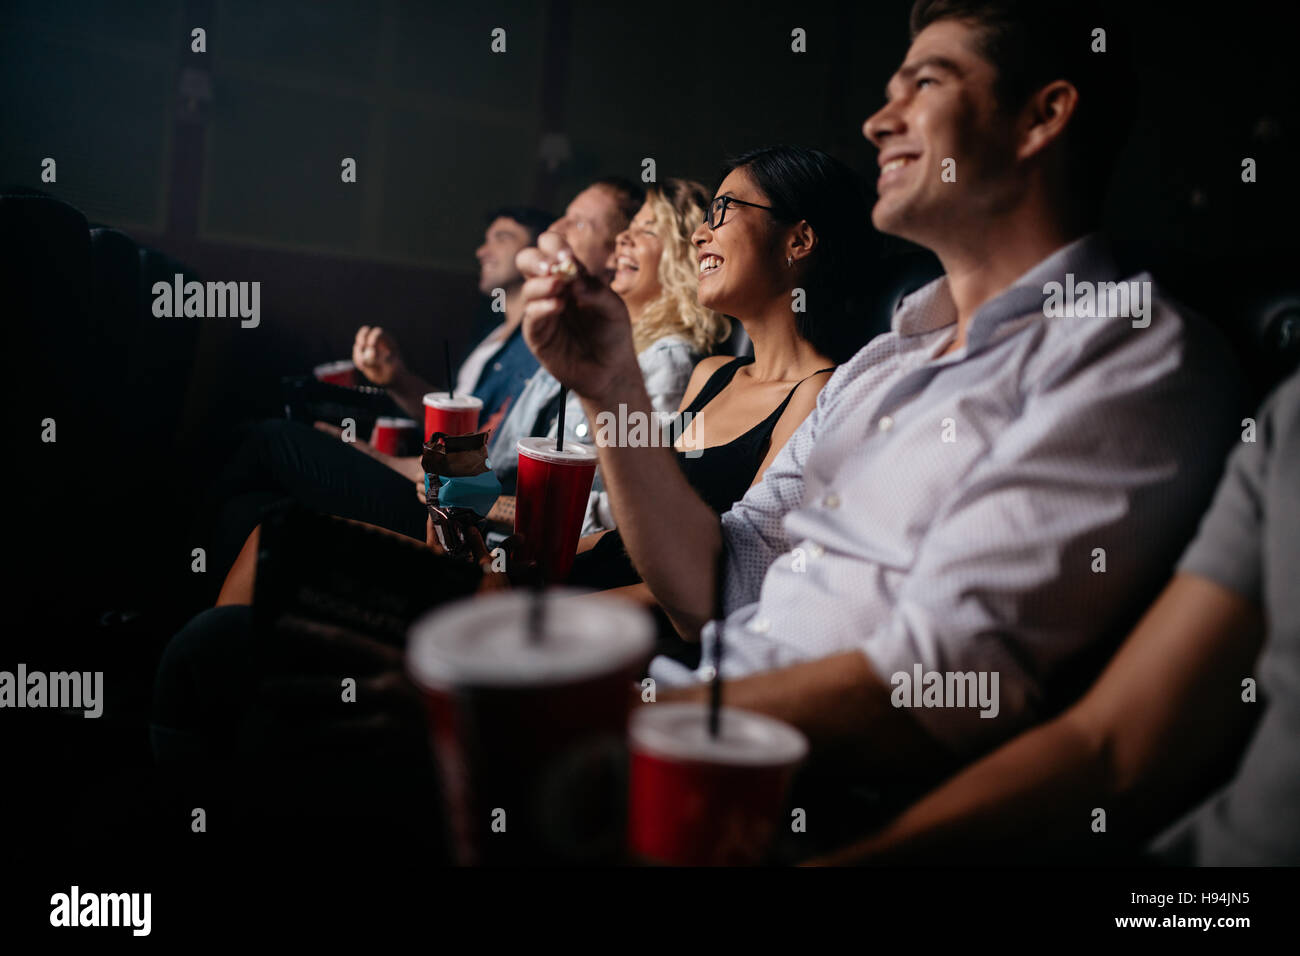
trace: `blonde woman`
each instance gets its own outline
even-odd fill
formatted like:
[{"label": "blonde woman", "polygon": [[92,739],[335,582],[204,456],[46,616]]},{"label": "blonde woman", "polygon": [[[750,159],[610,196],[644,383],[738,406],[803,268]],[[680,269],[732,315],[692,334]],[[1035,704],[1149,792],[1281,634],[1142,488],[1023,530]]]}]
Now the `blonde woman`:
[{"label": "blonde woman", "polygon": [[[698,304],[698,266],[690,237],[703,218],[710,196],[701,185],[691,181],[671,178],[649,188],[646,200],[627,229],[617,236],[612,261],[614,272],[610,287],[625,303],[641,370],[655,411],[669,417],[677,410],[696,365],[729,332],[729,319]],[[505,493],[488,516],[499,525],[512,525],[517,457],[515,445],[519,438],[535,435],[556,436],[561,385],[548,371],[537,371],[494,436],[488,453]],[[582,533],[589,534],[613,527],[614,523],[598,473]],[[566,441],[595,442],[595,425],[587,421],[576,397],[570,396],[565,415]]]}]

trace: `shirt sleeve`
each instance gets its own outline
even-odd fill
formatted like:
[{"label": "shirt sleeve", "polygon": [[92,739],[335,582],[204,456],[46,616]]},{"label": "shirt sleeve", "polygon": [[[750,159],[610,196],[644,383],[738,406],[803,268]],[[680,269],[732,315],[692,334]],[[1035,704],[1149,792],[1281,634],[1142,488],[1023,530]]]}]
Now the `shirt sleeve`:
[{"label": "shirt sleeve", "polygon": [[699,357],[686,342],[670,341],[660,343],[642,353],[639,360],[653,410],[662,414],[674,414],[679,407]]},{"label": "shirt sleeve", "polygon": [[1179,563],[1179,570],[1206,578],[1257,604],[1262,604],[1262,540],[1268,465],[1273,455],[1276,432],[1275,414],[1278,395],[1259,412],[1251,433],[1246,433],[1247,422],[1243,421],[1241,443],[1230,456],[1224,477],[1194,539]]},{"label": "shirt sleeve", "polygon": [[[698,357],[686,342],[674,339],[660,341],[645,349],[637,356],[653,412],[670,417],[679,407]],[[598,468],[586,511],[582,533],[586,535],[616,527],[608,497]],[[589,433],[583,440],[590,441],[596,430],[589,424]],[[583,413],[580,403],[576,407],[580,422]],[[573,410],[568,413],[572,421]],[[577,402],[572,396],[570,401]]]},{"label": "shirt sleeve", "polygon": [[1047,715],[1047,702],[1073,699],[1165,580],[1214,488],[1231,428],[1230,402],[1205,399],[1232,386],[1213,379],[1213,366],[1201,349],[1189,368],[1174,316],[1160,329],[1106,332],[1044,374],[1023,394],[1020,412],[939,509],[911,572],[901,583],[891,616],[860,645],[880,678],[895,689],[905,684],[894,675],[922,673],[985,675],[995,691],[992,707],[914,706],[911,713],[936,739],[965,756],[974,756]]},{"label": "shirt sleeve", "polygon": [[833,378],[819,395],[817,405],[774,458],[758,484],[754,485],[721,518],[725,554],[722,602],[724,615],[757,600],[767,570],[779,556],[789,550],[790,544],[784,523],[784,517],[803,503],[805,490],[804,467],[815,440],[818,421],[829,392],[836,384]]}]

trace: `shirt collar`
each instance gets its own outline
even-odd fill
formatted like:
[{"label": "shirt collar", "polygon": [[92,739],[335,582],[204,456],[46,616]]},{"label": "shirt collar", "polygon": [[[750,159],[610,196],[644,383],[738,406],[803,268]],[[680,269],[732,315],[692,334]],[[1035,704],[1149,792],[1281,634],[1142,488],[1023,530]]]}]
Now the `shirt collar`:
[{"label": "shirt collar", "polygon": [[[1045,296],[1043,289],[1045,283],[1072,272],[1078,280],[1104,281],[1115,278],[1118,271],[1105,238],[1098,233],[1090,233],[1066,244],[1035,265],[1002,292],[982,305],[973,316],[967,331],[967,354],[973,352],[992,338],[996,329],[1006,321],[1041,312]],[[945,275],[922,287],[901,300],[892,320],[892,328],[900,336],[922,335],[956,323],[956,308],[949,291],[948,279]]]}]

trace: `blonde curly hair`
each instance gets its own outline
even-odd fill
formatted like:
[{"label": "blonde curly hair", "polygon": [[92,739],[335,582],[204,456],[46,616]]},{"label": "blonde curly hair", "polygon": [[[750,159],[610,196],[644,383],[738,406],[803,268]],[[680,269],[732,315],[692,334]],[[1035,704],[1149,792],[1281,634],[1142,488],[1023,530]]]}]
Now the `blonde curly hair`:
[{"label": "blonde curly hair", "polygon": [[698,298],[698,264],[690,237],[704,217],[704,210],[711,198],[703,186],[691,180],[669,178],[648,188],[645,201],[654,215],[663,249],[658,271],[660,294],[643,311],[633,330],[635,348],[639,352],[660,339],[670,335],[678,335],[687,340],[698,353],[708,355],[730,333],[730,320],[721,314],[700,306]]}]

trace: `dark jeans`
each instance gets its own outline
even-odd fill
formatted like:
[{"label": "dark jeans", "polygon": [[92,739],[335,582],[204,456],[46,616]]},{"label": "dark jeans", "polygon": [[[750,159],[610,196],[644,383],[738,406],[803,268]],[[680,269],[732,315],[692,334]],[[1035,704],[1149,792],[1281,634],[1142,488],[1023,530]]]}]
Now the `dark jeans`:
[{"label": "dark jeans", "polygon": [[309,509],[374,524],[423,541],[425,536],[426,510],[417,497],[414,483],[349,445],[310,426],[284,420],[270,420],[251,427],[233,459],[220,472],[207,494],[202,516],[210,545],[207,580],[220,584],[247,537],[270,506],[284,499],[293,499]]},{"label": "dark jeans", "polygon": [[321,854],[322,832],[342,843],[352,841],[395,863],[413,855],[446,863],[445,817],[424,721],[415,720],[395,731],[344,738],[314,735],[312,725],[286,716],[268,703],[258,688],[266,666],[262,637],[253,627],[251,607],[226,605],[200,613],[170,641],[162,658],[155,688],[150,737],[173,817],[188,820],[195,807],[204,807],[210,824],[235,851],[273,852],[306,858]]},{"label": "dark jeans", "polygon": [[226,758],[234,754],[242,729],[242,705],[246,698],[254,675],[250,666],[255,644],[251,607],[243,605],[216,607],[200,613],[170,640],[161,659],[155,685],[150,734],[155,757],[161,763],[184,762],[195,759]]}]

